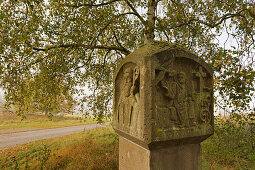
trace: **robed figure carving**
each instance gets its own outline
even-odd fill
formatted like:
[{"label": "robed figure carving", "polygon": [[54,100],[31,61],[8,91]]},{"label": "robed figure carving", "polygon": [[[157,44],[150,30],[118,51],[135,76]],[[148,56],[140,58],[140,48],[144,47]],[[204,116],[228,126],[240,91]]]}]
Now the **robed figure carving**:
[{"label": "robed figure carving", "polygon": [[123,77],[121,82],[122,82],[119,101],[118,100],[117,115],[118,122],[127,128],[133,129],[134,131],[140,131],[138,130],[137,130],[139,125],[139,109],[140,103],[139,84],[140,86],[139,77],[140,73],[138,67],[135,67],[134,69],[127,67],[124,71]]}]

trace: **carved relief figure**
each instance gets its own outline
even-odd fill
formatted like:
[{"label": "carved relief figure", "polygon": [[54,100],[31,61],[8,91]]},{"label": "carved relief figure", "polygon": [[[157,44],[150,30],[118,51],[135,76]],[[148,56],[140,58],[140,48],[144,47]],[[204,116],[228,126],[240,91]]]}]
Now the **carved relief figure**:
[{"label": "carved relief figure", "polygon": [[181,126],[188,126],[187,117],[187,107],[186,94],[187,94],[185,85],[186,81],[186,74],[183,72],[179,72],[177,75],[177,96],[175,102],[175,107],[176,107]]},{"label": "carved relief figure", "polygon": [[[162,123],[157,125],[165,129],[174,128],[178,128],[197,127],[201,123],[205,124],[209,124],[212,118],[211,117],[210,109],[211,103],[211,95],[210,91],[206,85],[208,83],[207,78],[207,73],[205,72],[203,67],[199,65],[192,73],[188,79],[184,71],[177,72],[174,70],[168,70],[164,67],[160,67],[156,69],[155,73],[156,75],[155,79],[155,83],[159,92],[159,96],[160,102],[156,103],[156,118]],[[188,80],[190,84],[187,84],[187,80]]]},{"label": "carved relief figure", "polygon": [[204,91],[203,93],[201,103],[201,104],[200,108],[201,106],[200,117],[201,121],[206,124],[209,123],[210,123],[211,119],[210,108],[211,103],[211,99],[210,90],[208,88],[204,88],[205,93]]},{"label": "carved relief figure", "polygon": [[120,96],[118,103],[117,112],[117,116],[119,123],[121,123],[124,127],[128,127],[136,125],[137,120],[138,122],[139,106],[140,101],[139,90],[139,70],[140,69],[136,68],[134,70],[131,68],[127,68],[124,70],[124,74],[122,80],[122,84]]},{"label": "carved relief figure", "polygon": [[[177,73],[173,70],[169,71],[164,71],[159,72],[158,76],[156,79],[156,83],[157,83],[166,90],[165,96],[167,97],[169,101],[167,105],[162,107],[156,106],[157,110],[162,114],[166,114],[168,112],[169,118],[170,116],[171,121],[175,121],[175,124],[179,126],[180,127],[188,126],[187,107],[187,101],[186,80],[186,73],[182,72]],[[162,72],[163,72],[164,75],[162,75]]]},{"label": "carved relief figure", "polygon": [[130,124],[131,128],[137,130],[135,131],[140,131],[140,125],[142,125],[138,122],[140,122],[140,116],[139,112],[140,106],[140,97],[139,88],[140,82],[139,75],[140,77],[140,72],[137,66],[134,70],[133,77],[133,84],[131,88],[131,94],[135,100],[134,104],[134,108],[132,113],[130,117]]},{"label": "carved relief figure", "polygon": [[176,121],[177,121],[177,116],[176,109],[174,105],[174,101],[176,97],[177,93],[177,84],[174,79],[175,73],[175,71],[171,71],[169,72],[168,73],[169,78],[168,80],[164,79],[161,82],[162,87],[166,89],[167,91],[168,92],[164,95],[167,96],[170,100],[168,106],[167,106],[169,110],[170,114],[170,116],[171,120]]},{"label": "carved relief figure", "polygon": [[167,88],[167,93],[165,95],[171,99],[171,102],[169,103],[172,103],[174,98],[175,98],[177,90],[177,83],[174,81],[175,71],[169,71],[168,74],[169,78],[168,80],[164,79],[161,82],[162,88],[163,86],[166,90]]},{"label": "carved relief figure", "polygon": [[197,124],[197,120],[196,115],[195,111],[196,113],[195,106],[195,101],[193,93],[191,96],[190,94],[187,98],[187,102],[188,116],[188,122],[189,126],[196,126]]}]

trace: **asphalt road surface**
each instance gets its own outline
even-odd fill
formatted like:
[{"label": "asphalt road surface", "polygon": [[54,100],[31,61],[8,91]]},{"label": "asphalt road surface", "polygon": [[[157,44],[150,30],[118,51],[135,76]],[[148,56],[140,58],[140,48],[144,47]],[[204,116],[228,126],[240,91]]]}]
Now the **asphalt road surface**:
[{"label": "asphalt road surface", "polygon": [[103,127],[110,124],[109,123],[108,121],[107,123],[99,124],[92,124],[77,126],[66,127],[51,129],[45,129],[29,131],[24,132],[12,133],[0,133],[0,150],[3,149],[30,142],[38,140],[52,138],[67,135],[83,131],[88,130],[99,127]]}]

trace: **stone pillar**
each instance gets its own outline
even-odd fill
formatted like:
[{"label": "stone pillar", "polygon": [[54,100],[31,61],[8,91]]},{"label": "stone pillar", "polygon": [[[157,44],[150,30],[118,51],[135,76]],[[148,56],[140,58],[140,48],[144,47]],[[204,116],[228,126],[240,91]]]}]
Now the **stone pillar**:
[{"label": "stone pillar", "polygon": [[114,75],[113,126],[116,132],[120,135],[119,144],[119,169],[122,170],[172,170],[195,170],[199,169],[200,149],[200,142],[212,135],[214,130],[213,109],[213,71],[202,59],[191,53],[179,48],[162,43],[152,43],[144,46],[138,49],[128,56],[121,62]]},{"label": "stone pillar", "polygon": [[190,144],[184,145],[170,146],[165,148],[149,150],[125,138],[120,136],[119,141],[119,170],[147,170],[151,169],[156,170],[160,169],[165,170],[195,170],[199,169],[200,149],[200,144]]}]

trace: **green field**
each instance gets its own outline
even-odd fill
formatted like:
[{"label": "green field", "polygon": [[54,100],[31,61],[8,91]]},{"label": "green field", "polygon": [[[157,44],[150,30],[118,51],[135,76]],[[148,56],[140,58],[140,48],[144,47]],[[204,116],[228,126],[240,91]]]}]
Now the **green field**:
[{"label": "green field", "polygon": [[[56,138],[33,142],[0,151],[0,169],[80,169],[118,169],[118,135],[113,130],[111,126],[108,126],[104,128],[100,128],[75,134]],[[212,169],[227,169],[246,169],[253,170],[255,166],[255,134],[246,128],[246,124],[237,124],[237,121],[222,119],[216,116],[215,123],[215,134],[203,142],[201,144],[202,150],[201,165],[203,170]]]},{"label": "green field", "polygon": [[96,123],[96,120],[91,116],[85,118],[84,116],[80,115],[60,115],[54,116],[51,118],[45,115],[27,114],[25,118],[20,117],[15,114],[6,114],[0,113],[0,130],[10,129],[14,129],[25,128],[23,129],[32,128],[55,128],[69,126],[83,125],[86,124]]}]

